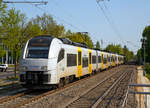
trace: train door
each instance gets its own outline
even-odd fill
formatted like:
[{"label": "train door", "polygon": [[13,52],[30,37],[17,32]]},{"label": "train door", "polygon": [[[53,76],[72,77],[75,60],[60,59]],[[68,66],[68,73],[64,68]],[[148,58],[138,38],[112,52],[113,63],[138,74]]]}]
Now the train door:
[{"label": "train door", "polygon": [[116,66],[116,55],[114,55],[114,66]]},{"label": "train door", "polygon": [[106,68],[110,67],[109,66],[108,54],[106,54]]},{"label": "train door", "polygon": [[102,52],[101,54],[101,68],[103,71],[104,67],[104,56]]},{"label": "train door", "polygon": [[92,51],[90,50],[88,50],[89,54],[89,74],[93,73],[92,72]]},{"label": "train door", "polygon": [[82,75],[82,52],[81,48],[78,47],[77,50],[77,54],[78,52],[77,57],[77,71],[78,69],[77,73],[77,77],[83,76]]},{"label": "train door", "polygon": [[115,58],[113,54],[112,57],[112,66],[115,66]]}]

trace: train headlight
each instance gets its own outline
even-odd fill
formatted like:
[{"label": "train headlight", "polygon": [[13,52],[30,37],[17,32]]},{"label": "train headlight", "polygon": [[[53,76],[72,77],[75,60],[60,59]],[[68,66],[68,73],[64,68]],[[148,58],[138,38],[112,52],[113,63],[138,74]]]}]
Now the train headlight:
[{"label": "train headlight", "polygon": [[47,71],[47,66],[41,66],[41,70]]},{"label": "train headlight", "polygon": [[22,66],[21,68],[20,66],[20,71],[26,71],[27,69],[27,67],[26,66]]}]

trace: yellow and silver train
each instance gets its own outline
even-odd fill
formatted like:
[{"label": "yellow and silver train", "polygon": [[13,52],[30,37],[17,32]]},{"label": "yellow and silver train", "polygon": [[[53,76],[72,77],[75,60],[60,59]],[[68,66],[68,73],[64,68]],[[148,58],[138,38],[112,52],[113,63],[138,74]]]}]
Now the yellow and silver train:
[{"label": "yellow and silver train", "polygon": [[79,78],[85,75],[92,74],[101,70],[102,70],[119,65],[123,64],[124,62],[124,56],[107,52],[87,48],[85,44],[75,43],[67,39],[63,38],[57,38],[50,36],[37,36],[27,41],[23,50],[19,65],[20,77],[20,83],[25,87],[30,88],[41,89],[45,89],[50,88],[54,86],[62,86],[66,83],[71,82],[76,78]]}]

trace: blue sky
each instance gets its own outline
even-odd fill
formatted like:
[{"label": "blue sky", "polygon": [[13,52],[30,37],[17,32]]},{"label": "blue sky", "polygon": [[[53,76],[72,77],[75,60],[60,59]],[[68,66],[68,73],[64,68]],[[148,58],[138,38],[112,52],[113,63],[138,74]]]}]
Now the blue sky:
[{"label": "blue sky", "polygon": [[[52,14],[57,23],[62,24],[64,25],[66,29],[70,29],[74,32],[89,32],[90,35],[94,43],[96,43],[96,41],[100,41],[103,40],[103,46],[101,47],[105,48],[106,46],[107,45],[112,43],[115,44],[127,45],[127,47],[135,53],[139,49],[141,45],[140,40],[142,36],[142,32],[145,27],[145,26],[150,24],[150,13],[149,15],[150,7],[150,0],[113,0],[102,2],[100,2],[100,4],[111,23],[111,26],[106,19],[106,18],[98,5],[97,6],[96,0],[42,0],[44,1],[48,1],[48,4],[39,6],[42,10],[38,8],[31,4],[8,4],[9,8],[13,7],[17,9],[21,10],[21,12],[25,13],[28,18],[30,19],[35,17],[38,15],[42,15],[44,11],[45,12],[49,14]],[[29,1],[27,0],[14,0],[17,1]],[[34,1],[42,1],[40,0],[31,0]],[[9,1],[14,1],[12,0],[6,0]],[[74,25],[72,26],[69,25]]]}]

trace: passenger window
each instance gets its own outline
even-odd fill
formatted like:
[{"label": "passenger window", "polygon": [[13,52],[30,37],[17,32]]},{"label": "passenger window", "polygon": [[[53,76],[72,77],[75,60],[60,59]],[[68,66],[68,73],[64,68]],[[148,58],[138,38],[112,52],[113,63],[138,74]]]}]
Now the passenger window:
[{"label": "passenger window", "polygon": [[98,63],[101,63],[101,56],[98,56]]},{"label": "passenger window", "polygon": [[67,67],[74,66],[78,65],[77,64],[76,54],[67,54]]},{"label": "passenger window", "polygon": [[83,62],[82,67],[88,67],[88,57],[83,57],[82,60],[82,64]]},{"label": "passenger window", "polygon": [[59,51],[58,59],[57,63],[61,61],[64,57],[64,49],[61,49],[60,53]]},{"label": "passenger window", "polygon": [[96,56],[94,56],[96,55],[92,56],[92,64],[96,64]]}]

